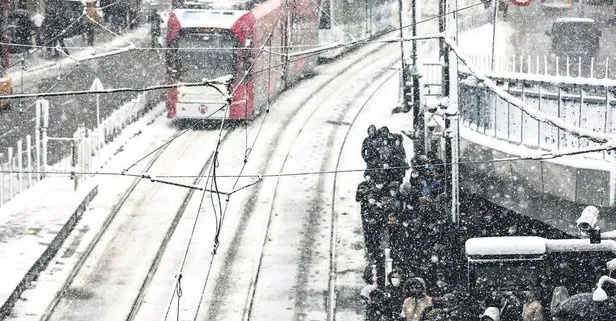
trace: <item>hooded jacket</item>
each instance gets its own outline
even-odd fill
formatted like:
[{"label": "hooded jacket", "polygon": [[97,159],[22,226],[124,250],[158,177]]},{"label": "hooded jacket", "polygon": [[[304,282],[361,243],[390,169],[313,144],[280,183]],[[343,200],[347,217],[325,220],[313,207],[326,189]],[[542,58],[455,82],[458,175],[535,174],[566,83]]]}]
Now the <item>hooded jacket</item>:
[{"label": "hooded jacket", "polygon": [[480,318],[488,317],[492,319],[494,321],[500,321],[500,312],[498,308],[494,307],[488,307],[481,316]]},{"label": "hooded jacket", "polygon": [[404,295],[404,290],[403,283],[397,286],[393,286],[391,279],[393,274],[396,273],[402,275],[402,271],[399,269],[393,269],[387,276],[388,284],[385,289],[387,294],[388,294],[389,300],[390,311],[395,314],[399,313],[402,307],[405,298]]},{"label": "hooded jacket", "polygon": [[407,321],[419,321],[421,318],[424,310],[428,307],[432,305],[432,299],[426,295],[426,288],[424,280],[420,278],[413,278],[408,281],[416,284],[421,286],[422,290],[422,294],[418,297],[408,297],[404,300],[402,313]]},{"label": "hooded jacket", "polygon": [[536,299],[531,301],[524,304],[522,316],[523,316],[523,321],[544,321],[543,310],[543,308],[539,300]]}]

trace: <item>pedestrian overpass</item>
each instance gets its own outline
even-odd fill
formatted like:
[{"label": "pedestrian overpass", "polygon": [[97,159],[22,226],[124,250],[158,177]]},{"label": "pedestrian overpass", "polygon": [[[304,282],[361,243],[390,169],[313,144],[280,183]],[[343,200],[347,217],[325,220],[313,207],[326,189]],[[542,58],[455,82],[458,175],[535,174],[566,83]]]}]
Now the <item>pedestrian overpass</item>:
[{"label": "pedestrian overpass", "polygon": [[[460,65],[458,95],[460,122],[460,190],[479,195],[491,202],[571,234],[578,233],[574,222],[586,205],[600,206],[604,230],[616,230],[616,217],[614,209],[616,194],[616,153],[605,151],[587,151],[604,149],[606,145],[593,140],[592,136],[611,137],[616,133],[616,81],[609,78],[610,71],[609,60],[602,64],[584,64],[580,61],[553,62],[537,57],[511,57],[498,60],[493,71],[486,58],[475,56],[467,60],[471,66],[495,81],[498,87],[536,109],[529,113],[502,99],[471,74],[470,70]],[[425,96],[437,95],[442,67],[439,63],[423,64],[422,77]],[[537,116],[537,112],[563,121],[556,125],[546,119]],[[586,133],[588,137],[579,137],[579,133]],[[561,154],[572,154],[568,156],[552,157]]]}]

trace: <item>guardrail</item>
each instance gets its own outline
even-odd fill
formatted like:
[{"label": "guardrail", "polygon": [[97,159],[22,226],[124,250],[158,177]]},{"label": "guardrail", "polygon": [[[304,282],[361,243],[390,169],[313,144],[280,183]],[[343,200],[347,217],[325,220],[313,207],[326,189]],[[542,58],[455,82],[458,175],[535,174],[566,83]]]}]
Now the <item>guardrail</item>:
[{"label": "guardrail", "polygon": [[[499,72],[492,72],[493,78],[504,90],[543,112],[561,119],[577,127],[610,134],[616,132],[616,105],[615,90],[610,87],[592,85],[596,79],[560,76],[554,77],[525,77],[524,74],[511,72],[502,76],[496,76]],[[584,138],[579,138],[564,132],[560,128],[534,119],[524,112],[502,99],[480,84],[476,83],[468,72],[461,67],[459,89],[459,107],[462,125],[493,138],[530,148],[547,151],[558,151],[589,147],[597,145]],[[425,95],[439,95],[434,89],[441,85],[442,64],[438,63],[429,63],[423,65],[422,74],[425,80],[424,91]],[[582,157],[605,160],[607,156],[605,152],[586,153]]]},{"label": "guardrail", "polygon": [[[24,140],[18,140],[16,148],[8,147],[6,154],[0,153],[0,207],[17,195],[33,186],[51,172],[75,173],[71,178],[75,181],[76,187],[80,180],[86,179],[92,171],[93,166],[103,147],[114,140],[124,128],[137,120],[153,107],[147,93],[143,93],[122,106],[101,122],[100,128],[87,129],[79,128],[72,137],[48,137],[46,131],[49,106],[41,100],[37,101],[37,124],[34,137],[27,135]],[[49,150],[54,150],[52,158],[48,159]],[[102,136],[99,141],[98,135]]]},{"label": "guardrail", "polygon": [[593,78],[603,79],[604,78],[616,79],[616,68],[612,67],[616,62],[608,57],[604,58],[586,57],[588,58],[576,57],[560,57],[552,55],[537,55],[533,56],[529,55],[517,55],[495,56],[494,65],[494,71],[491,67],[491,55],[479,54],[469,54],[468,56],[473,66],[482,72],[491,71],[498,73],[510,73],[531,74],[572,77]]},{"label": "guardrail", "polygon": [[[461,81],[459,88],[460,99],[459,103],[461,116],[463,125],[488,136],[526,147],[548,151],[560,151],[566,149],[573,149],[584,148],[597,145],[584,138],[580,138],[564,132],[559,128],[533,119],[528,114],[513,106],[482,86],[471,82]],[[550,115],[555,116],[577,127],[591,130],[597,132],[614,133],[614,110],[616,106],[616,100],[610,91],[602,88],[566,87],[559,87],[552,84],[523,82],[511,79],[507,81],[499,81],[503,89],[541,111]],[[584,158],[605,159],[605,152],[584,154]]]}]

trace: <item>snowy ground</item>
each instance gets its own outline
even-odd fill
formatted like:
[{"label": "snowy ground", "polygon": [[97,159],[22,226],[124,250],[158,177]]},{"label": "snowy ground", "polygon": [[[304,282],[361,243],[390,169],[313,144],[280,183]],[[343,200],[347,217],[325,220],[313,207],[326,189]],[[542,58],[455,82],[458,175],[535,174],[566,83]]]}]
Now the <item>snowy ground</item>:
[{"label": "snowy ground", "polygon": [[[362,171],[337,176],[334,197],[334,175],[313,175],[282,177],[266,177],[261,183],[232,195],[220,237],[221,242],[205,290],[204,285],[211,253],[215,222],[209,195],[202,206],[183,272],[180,319],[192,319],[195,315],[212,320],[238,319],[249,314],[254,319],[280,320],[298,318],[324,319],[329,277],[330,230],[333,217],[337,225],[336,260],[339,317],[348,320],[364,318],[353,297],[361,285],[360,274],[364,266],[362,238],[357,206],[352,197]],[[227,138],[220,154],[219,176],[238,174],[248,146],[256,137],[261,121],[266,121],[245,169],[244,174],[270,174],[332,170],[340,163],[340,169],[359,169],[363,167],[358,150],[368,124],[389,125],[394,130],[404,127],[409,115],[390,116],[391,108],[398,100],[397,57],[399,46],[370,44],[331,64],[319,67],[318,74],[281,95],[270,112],[248,126],[247,133],[239,127]],[[175,280],[199,208],[199,197],[191,197],[183,210],[182,201],[188,191],[182,188],[158,185],[143,181],[109,227],[60,301],[51,319],[57,320],[108,319],[127,318],[135,302],[138,308],[135,318],[141,320],[162,318],[172,297]],[[72,269],[111,211],[112,206],[131,183],[133,179],[102,176],[100,194],[91,205],[63,250],[15,309],[13,319],[38,320]],[[203,166],[212,149],[216,131],[193,131],[175,142],[155,165],[154,174],[193,174]],[[153,124],[145,128],[108,163],[104,170],[119,171],[175,132],[164,118],[156,118]],[[168,240],[167,251],[156,253],[176,213],[180,214],[175,234]],[[231,192],[234,181],[230,178],[219,178],[219,189]],[[252,183],[255,178],[241,178],[236,187]],[[137,296],[142,285],[146,290],[143,297]],[[253,301],[252,309],[246,309],[245,304]],[[347,130],[351,130],[347,141],[343,142]],[[353,122],[355,115],[361,110],[360,116]],[[180,180],[189,184],[193,179]]]}]

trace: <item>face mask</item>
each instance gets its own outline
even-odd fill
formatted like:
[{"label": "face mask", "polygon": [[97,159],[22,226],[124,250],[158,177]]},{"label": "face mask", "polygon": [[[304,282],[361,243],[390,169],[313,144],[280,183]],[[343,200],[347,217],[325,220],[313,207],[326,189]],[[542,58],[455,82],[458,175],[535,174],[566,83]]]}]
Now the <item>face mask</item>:
[{"label": "face mask", "polygon": [[396,146],[400,146],[400,142],[398,141],[396,141],[395,144]]},{"label": "face mask", "polygon": [[390,191],[390,195],[393,197],[395,197],[397,193],[395,192],[397,191]]},{"label": "face mask", "polygon": [[391,282],[394,287],[398,287],[400,284],[401,283],[400,278],[393,278],[392,277]]},{"label": "face mask", "polygon": [[376,184],[376,186],[378,189],[382,189],[384,185],[385,184]]},{"label": "face mask", "polygon": [[368,200],[369,204],[374,205],[376,202],[376,200],[374,199],[370,199]]},{"label": "face mask", "polygon": [[412,172],[411,175],[411,177],[416,178],[420,175],[416,172]]}]

